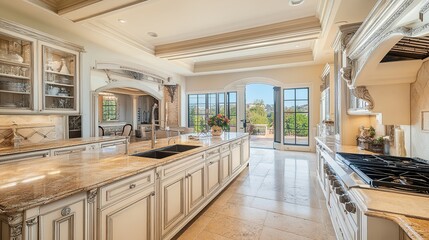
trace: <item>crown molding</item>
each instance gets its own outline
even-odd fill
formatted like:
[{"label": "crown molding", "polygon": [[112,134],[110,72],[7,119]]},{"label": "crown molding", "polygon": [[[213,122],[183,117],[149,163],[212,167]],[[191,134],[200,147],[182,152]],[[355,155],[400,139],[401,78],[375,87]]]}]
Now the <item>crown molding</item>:
[{"label": "crown molding", "polygon": [[314,40],[318,38],[321,31],[321,26],[319,20],[315,16],[271,24],[222,34],[172,43],[155,46],[155,55],[159,57],[171,60],[202,56],[214,54],[231,52],[259,47],[263,47],[298,41],[309,40]]},{"label": "crown molding", "polygon": [[119,41],[136,48],[153,55],[154,53],[154,48],[147,43],[136,40],[132,37],[122,32],[120,32],[109,26],[103,23],[99,22],[87,22],[82,24],[82,25],[87,27],[92,30],[96,31],[105,36]]},{"label": "crown molding", "polygon": [[222,71],[242,69],[249,69],[257,67],[265,67],[269,66],[282,65],[292,63],[299,63],[313,61],[314,59],[312,51],[310,50],[306,51],[281,54],[257,57],[247,58],[242,58],[230,60],[215,61],[203,62],[194,64],[194,73],[198,73],[218,71]]}]

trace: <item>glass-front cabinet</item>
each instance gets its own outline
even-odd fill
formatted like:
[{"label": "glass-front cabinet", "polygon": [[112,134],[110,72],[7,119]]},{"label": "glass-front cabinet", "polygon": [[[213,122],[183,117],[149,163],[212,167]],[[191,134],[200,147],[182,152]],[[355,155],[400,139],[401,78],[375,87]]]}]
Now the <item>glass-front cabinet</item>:
[{"label": "glass-front cabinet", "polygon": [[33,59],[34,41],[21,37],[17,37],[11,34],[4,33],[0,32],[0,111],[29,111],[34,109],[33,98],[34,94],[33,87],[34,77],[33,79],[34,67]]},{"label": "glass-front cabinet", "polygon": [[79,87],[79,67],[80,53],[85,51],[83,47],[51,36],[29,28],[0,18],[0,114],[57,114],[74,115],[79,114],[79,98],[80,94]]},{"label": "glass-front cabinet", "polygon": [[56,112],[67,111],[73,112],[78,111],[77,104],[78,106],[78,73],[77,69],[78,53],[58,47],[42,44],[42,87],[43,85],[42,94],[42,111]]}]

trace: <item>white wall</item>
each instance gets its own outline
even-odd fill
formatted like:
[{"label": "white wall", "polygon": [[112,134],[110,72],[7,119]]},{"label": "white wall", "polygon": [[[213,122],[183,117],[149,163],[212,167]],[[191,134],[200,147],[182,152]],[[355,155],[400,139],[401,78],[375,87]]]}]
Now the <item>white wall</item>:
[{"label": "white wall", "polygon": [[[246,84],[253,83],[264,83],[284,88],[305,87],[310,87],[310,147],[300,147],[284,146],[284,149],[293,150],[315,150],[314,144],[314,140],[316,125],[319,121],[319,109],[320,93],[321,75],[324,65],[314,65],[312,66],[304,66],[285,68],[253,71],[234,73],[219,74],[200,76],[186,77],[186,93],[211,92],[231,91],[232,90],[242,90]],[[239,103],[238,110],[239,117],[238,122],[244,117],[244,102]]]}]

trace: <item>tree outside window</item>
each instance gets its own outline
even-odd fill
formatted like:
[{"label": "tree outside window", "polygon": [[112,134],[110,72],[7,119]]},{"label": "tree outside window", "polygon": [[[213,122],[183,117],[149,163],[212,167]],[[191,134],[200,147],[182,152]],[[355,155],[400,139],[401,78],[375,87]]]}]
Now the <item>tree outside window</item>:
[{"label": "tree outside window", "polygon": [[116,96],[112,95],[102,96],[102,111],[103,121],[108,121],[117,120],[119,119],[118,114],[118,100]]}]

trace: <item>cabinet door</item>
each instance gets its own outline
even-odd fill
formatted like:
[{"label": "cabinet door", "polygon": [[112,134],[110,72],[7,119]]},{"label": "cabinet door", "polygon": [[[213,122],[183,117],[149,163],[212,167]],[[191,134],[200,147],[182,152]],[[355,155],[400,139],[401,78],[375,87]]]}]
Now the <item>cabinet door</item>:
[{"label": "cabinet door", "polygon": [[79,53],[68,49],[46,43],[41,44],[42,53],[41,86],[42,99],[41,100],[42,106],[41,110],[48,112],[69,113],[79,113],[79,94],[80,96],[79,87]]},{"label": "cabinet door", "polygon": [[[85,234],[85,224],[86,222],[85,217],[86,215],[85,210],[86,199],[81,199],[70,203],[62,200],[58,202],[46,205],[45,210],[41,210],[42,214],[40,216],[40,239],[47,240],[82,240],[86,239]],[[63,202],[66,205],[62,205]]]},{"label": "cabinet door", "polygon": [[29,112],[34,110],[34,91],[35,87],[34,80],[34,59],[35,39],[28,38],[17,33],[10,32],[2,29],[0,33],[0,108],[2,114],[11,113]]},{"label": "cabinet door", "polygon": [[205,198],[204,188],[205,182],[205,167],[204,163],[202,163],[188,170],[186,175],[188,186],[188,212],[191,212],[202,203]]},{"label": "cabinet door", "polygon": [[236,144],[238,145],[233,146],[231,152],[231,165],[232,173],[235,173],[239,168],[241,164],[241,159],[240,144]]},{"label": "cabinet door", "polygon": [[242,159],[242,164],[246,163],[249,159],[250,150],[249,147],[249,142],[248,138],[245,138],[242,143],[242,156],[241,161]]},{"label": "cabinet door", "polygon": [[231,155],[229,151],[228,153],[224,153],[221,157],[220,164],[221,162],[221,182],[224,182],[229,179],[231,173],[230,170],[230,159]]},{"label": "cabinet door", "polygon": [[139,193],[121,201],[101,211],[100,216],[100,240],[120,240],[124,239],[131,240],[150,240],[154,239],[155,197],[154,187],[142,191]]},{"label": "cabinet door", "polygon": [[184,218],[186,214],[185,211],[185,199],[186,195],[185,190],[185,171],[183,171],[165,180],[161,184],[161,208],[162,230],[162,237],[171,230],[176,224],[181,222]]},{"label": "cabinet door", "polygon": [[220,156],[218,156],[208,160],[207,165],[207,196],[216,190],[217,190],[220,185],[221,179],[221,171],[220,160]]}]

